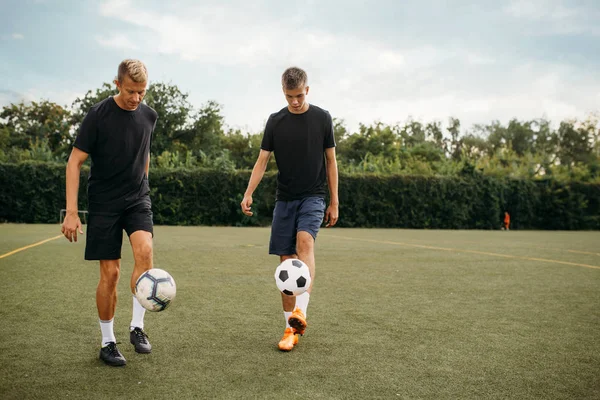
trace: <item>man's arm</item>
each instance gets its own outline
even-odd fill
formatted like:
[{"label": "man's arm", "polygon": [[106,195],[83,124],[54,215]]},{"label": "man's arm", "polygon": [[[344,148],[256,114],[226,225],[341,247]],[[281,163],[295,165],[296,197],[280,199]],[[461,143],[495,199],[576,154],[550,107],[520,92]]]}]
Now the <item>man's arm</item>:
[{"label": "man's arm", "polygon": [[150,153],[149,153],[147,162],[145,168],[146,177],[148,178],[149,176],[150,158]]},{"label": "man's arm", "polygon": [[337,223],[339,215],[338,179],[338,170],[336,158],[335,147],[325,149],[327,172],[327,176],[330,198],[330,203],[326,211],[325,217],[326,227],[334,226]]},{"label": "man's arm", "polygon": [[245,190],[243,201],[242,199],[241,206],[242,210],[245,215],[252,216],[253,212],[249,210],[253,202],[252,195],[262,179],[266,170],[269,158],[270,158],[271,152],[261,149],[257,160],[253,168],[246,191]]},{"label": "man's arm", "polygon": [[81,223],[78,214],[78,196],[80,173],[81,167],[84,162],[88,158],[88,154],[79,149],[74,146],[68,161],[66,171],[66,215],[62,225],[61,231],[69,241],[77,241],[77,231],[82,234]]}]

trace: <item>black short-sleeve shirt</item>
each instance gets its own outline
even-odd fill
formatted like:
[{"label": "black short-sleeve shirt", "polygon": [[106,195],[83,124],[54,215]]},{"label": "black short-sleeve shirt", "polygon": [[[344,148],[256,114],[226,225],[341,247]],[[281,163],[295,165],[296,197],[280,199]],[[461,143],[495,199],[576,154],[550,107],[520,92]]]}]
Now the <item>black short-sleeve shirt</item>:
[{"label": "black short-sleeve shirt", "polygon": [[74,144],[75,147],[89,154],[91,159],[91,167],[88,182],[88,193],[90,209],[113,209],[135,201],[149,194],[149,188],[145,168],[149,157],[151,138],[158,115],[152,108],[142,103],[133,111],[124,110],[117,105],[112,96],[91,107],[83,121]]},{"label": "black short-sleeve shirt", "polygon": [[332,119],[328,111],[311,104],[306,112],[299,114],[291,113],[286,107],[271,115],[267,121],[261,145],[262,149],[274,153],[278,170],[276,199],[286,201],[315,196],[324,198],[327,192],[326,185],[327,181],[324,151],[328,148],[335,147]]}]

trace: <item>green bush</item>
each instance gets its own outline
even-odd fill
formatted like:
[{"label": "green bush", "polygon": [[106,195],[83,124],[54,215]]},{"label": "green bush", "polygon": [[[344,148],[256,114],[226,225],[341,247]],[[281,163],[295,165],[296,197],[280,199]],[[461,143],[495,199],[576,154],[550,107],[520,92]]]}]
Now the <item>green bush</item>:
[{"label": "green bush", "polygon": [[[53,223],[59,220],[60,210],[66,208],[65,179],[66,164],[50,163],[38,161],[26,161],[18,164],[8,163],[0,163],[0,221],[9,222],[38,223]],[[81,175],[79,193],[79,208],[83,210],[87,209],[87,178],[90,168],[83,166]]]},{"label": "green bush", "polygon": [[[549,179],[540,181],[489,177],[482,175],[466,167],[460,176],[452,177],[389,175],[362,173],[341,173],[339,189],[340,199],[340,227],[420,228],[433,229],[500,229],[504,211],[510,211],[513,229],[546,229],[577,230],[600,229],[600,185],[575,182],[566,183]],[[268,226],[271,221],[276,185],[276,172],[268,172],[253,196],[253,217],[243,216],[239,206],[251,172],[209,169],[165,169],[153,168],[149,174],[155,224],[163,225]],[[29,162],[16,164],[0,163],[0,222],[53,223],[58,222],[60,209],[65,208],[65,165],[57,163]],[[85,211],[87,200],[86,192],[88,168],[83,166],[80,184],[79,207]]]}]

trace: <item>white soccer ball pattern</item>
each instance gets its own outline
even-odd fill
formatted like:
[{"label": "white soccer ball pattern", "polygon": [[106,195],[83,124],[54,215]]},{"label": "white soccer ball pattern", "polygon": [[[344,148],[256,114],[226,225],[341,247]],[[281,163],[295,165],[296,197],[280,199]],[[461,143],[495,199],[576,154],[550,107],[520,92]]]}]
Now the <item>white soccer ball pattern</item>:
[{"label": "white soccer ball pattern", "polygon": [[287,259],[278,266],[274,275],[278,289],[283,293],[290,296],[296,296],[305,292],[311,286],[311,279],[309,267],[303,262],[297,259]]},{"label": "white soccer ball pattern", "polygon": [[170,274],[162,269],[153,268],[144,272],[137,280],[135,288],[135,296],[143,307],[150,311],[157,312],[162,311],[168,307],[174,299],[176,294],[176,285],[174,280]]}]

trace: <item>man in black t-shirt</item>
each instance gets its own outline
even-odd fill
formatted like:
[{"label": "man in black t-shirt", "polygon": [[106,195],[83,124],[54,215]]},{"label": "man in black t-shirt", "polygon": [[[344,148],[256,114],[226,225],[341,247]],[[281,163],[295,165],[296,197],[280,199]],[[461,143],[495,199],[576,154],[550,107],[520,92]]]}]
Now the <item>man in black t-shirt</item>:
[{"label": "man in black t-shirt", "polygon": [[[305,101],[309,91],[306,72],[299,68],[293,67],[287,69],[282,76],[282,87],[288,106],[271,115],[267,121],[258,159],[253,169],[241,206],[243,213],[251,217],[252,195],[264,175],[270,155],[274,152],[278,169],[276,199],[270,238],[269,254],[279,255],[280,262],[292,258],[298,258],[308,265],[311,273],[312,281],[311,287],[304,293],[295,297],[282,294],[282,301],[286,326],[283,337],[277,346],[283,351],[291,351],[298,341],[298,335],[302,335],[306,328],[306,312],[315,276],[314,244],[321,224],[324,219],[328,227],[335,225],[338,219],[338,175],[332,119],[328,112]],[[329,190],[330,204],[325,208],[326,186]]]},{"label": "man in black t-shirt", "polygon": [[[96,293],[96,299],[102,335],[100,359],[109,365],[116,366],[126,365],[126,361],[116,346],[113,324],[117,298],[117,283],[119,279],[123,229],[128,233],[135,261],[130,283],[131,290],[134,294],[136,279],[145,271],[153,267],[153,225],[148,177],[151,137],[158,115],[153,109],[142,103],[148,80],[146,67],[141,61],[128,59],[121,62],[115,82],[119,93],[92,106],[82,123],[67,165],[66,186],[67,213],[61,231],[69,241],[77,241],[77,233],[83,233],[78,215],[78,191],[81,166],[90,155],[91,163],[88,185],[89,215],[86,236],[85,259],[100,261],[100,279]],[[151,353],[151,347],[144,329],[145,310],[133,295],[133,315],[130,325],[130,341],[138,353]]]}]

